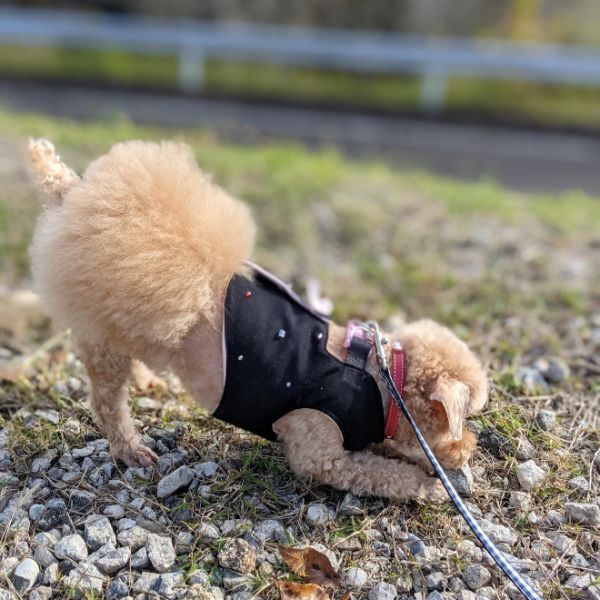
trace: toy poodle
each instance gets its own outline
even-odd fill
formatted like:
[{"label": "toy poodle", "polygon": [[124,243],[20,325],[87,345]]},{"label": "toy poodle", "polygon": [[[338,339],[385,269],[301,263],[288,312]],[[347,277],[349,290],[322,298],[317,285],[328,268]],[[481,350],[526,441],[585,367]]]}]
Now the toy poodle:
[{"label": "toy poodle", "polygon": [[[183,144],[133,141],[115,145],[108,153],[92,162],[81,177],[62,162],[48,140],[30,141],[31,171],[42,193],[44,209],[38,220],[31,249],[32,269],[37,288],[57,324],[70,327],[91,382],[91,409],[116,458],[131,466],[152,465],[158,458],[141,440],[132,420],[128,403],[128,383],[132,375],[142,387],[158,382],[151,370],[173,369],[196,402],[216,417],[282,444],[294,473],[360,495],[379,495],[400,503],[416,497],[439,502],[448,498],[440,482],[429,474],[424,455],[406,420],[389,418],[392,410],[388,393],[378,375],[378,365],[360,326],[340,327],[310,308],[276,277],[250,262],[256,229],[248,207],[225,192],[198,168],[191,150]],[[445,327],[423,319],[387,333],[386,352],[402,348],[402,396],[425,437],[444,467],[461,467],[475,449],[475,436],[465,428],[465,418],[482,409],[487,399],[487,380],[481,365],[465,344]]]}]

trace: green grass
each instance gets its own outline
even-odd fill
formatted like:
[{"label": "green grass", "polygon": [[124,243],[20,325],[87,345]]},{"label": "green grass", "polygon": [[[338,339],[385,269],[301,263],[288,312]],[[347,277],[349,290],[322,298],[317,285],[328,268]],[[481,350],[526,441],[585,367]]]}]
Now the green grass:
[{"label": "green grass", "polygon": [[[208,59],[204,69],[204,90],[209,93],[242,95],[246,97],[339,104],[358,107],[391,110],[417,110],[420,102],[421,84],[419,77],[382,74],[364,74],[265,64],[228,62]],[[533,123],[590,127],[600,127],[600,89],[582,86],[564,86],[514,81],[499,81],[469,78],[452,78],[448,83],[446,110],[467,115],[479,114],[491,117],[522,119]],[[68,49],[53,47],[48,48],[1,46],[0,51],[0,75],[125,86],[159,90],[175,90],[178,85],[176,57],[139,55],[113,49],[102,51]]]}]

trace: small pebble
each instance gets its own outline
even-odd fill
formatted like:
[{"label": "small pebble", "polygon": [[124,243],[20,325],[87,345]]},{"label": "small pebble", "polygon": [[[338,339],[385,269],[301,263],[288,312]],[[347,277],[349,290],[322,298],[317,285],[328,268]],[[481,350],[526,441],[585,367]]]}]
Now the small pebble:
[{"label": "small pebble", "polygon": [[358,567],[352,567],[347,569],[343,577],[343,581],[345,585],[353,587],[361,587],[365,586],[368,582],[368,574],[362,569]]},{"label": "small pebble", "polygon": [[546,409],[540,409],[535,416],[535,422],[537,426],[541,429],[545,431],[551,431],[554,427],[556,423],[556,415],[553,411]]},{"label": "small pebble", "polygon": [[575,503],[569,502],[565,504],[565,510],[567,518],[571,521],[577,522],[590,527],[595,527],[600,526],[600,508],[597,504],[585,503]]},{"label": "small pebble", "polygon": [[319,525],[323,525],[331,521],[333,517],[332,513],[329,508],[325,505],[320,503],[315,503],[308,506],[306,510],[306,519],[311,525],[315,526]]},{"label": "small pebble", "polygon": [[534,362],[533,366],[543,377],[547,381],[553,383],[559,383],[570,377],[570,368],[561,358],[555,357],[549,357],[547,358],[542,358],[538,359]]},{"label": "small pebble", "polygon": [[491,581],[491,573],[483,565],[474,564],[468,566],[463,573],[463,579],[471,590],[476,590],[484,586]]},{"label": "small pebble", "polygon": [[522,488],[528,491],[532,490],[543,482],[546,476],[546,472],[537,465],[533,460],[529,460],[529,461],[519,464],[516,469],[517,477]]},{"label": "small pebble", "polygon": [[176,557],[175,551],[170,537],[161,536],[154,534],[150,534],[147,539],[146,546],[148,557],[152,565],[157,571],[162,573],[167,571],[171,568],[175,561]]},{"label": "small pebble", "polygon": [[159,481],[157,488],[157,496],[160,498],[164,498],[173,494],[177,491],[188,486],[194,478],[194,471],[186,465],[183,465]]},{"label": "small pebble", "polygon": [[40,569],[37,563],[33,559],[28,557],[21,561],[16,567],[12,576],[13,585],[20,594],[25,594],[28,590],[32,588],[35,583],[40,572]]},{"label": "small pebble", "polygon": [[218,557],[219,564],[223,567],[239,573],[245,574],[249,573],[254,569],[256,562],[256,553],[254,549],[249,543],[242,539],[238,538],[234,538],[226,541],[226,542],[219,552]]},{"label": "small pebble", "polygon": [[380,582],[371,589],[368,594],[368,600],[393,600],[397,597],[397,593],[396,589],[392,584],[385,582]]}]

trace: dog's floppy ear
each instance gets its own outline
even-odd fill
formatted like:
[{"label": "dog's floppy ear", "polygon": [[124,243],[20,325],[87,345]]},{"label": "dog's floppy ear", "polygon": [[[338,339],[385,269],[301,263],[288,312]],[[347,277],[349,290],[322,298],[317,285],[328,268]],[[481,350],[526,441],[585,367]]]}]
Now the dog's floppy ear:
[{"label": "dog's floppy ear", "polygon": [[452,436],[455,440],[461,440],[464,421],[468,415],[470,396],[469,387],[463,383],[457,380],[445,381],[441,380],[436,383],[434,392],[430,394],[430,399],[441,403],[445,411],[449,424],[449,429]]}]

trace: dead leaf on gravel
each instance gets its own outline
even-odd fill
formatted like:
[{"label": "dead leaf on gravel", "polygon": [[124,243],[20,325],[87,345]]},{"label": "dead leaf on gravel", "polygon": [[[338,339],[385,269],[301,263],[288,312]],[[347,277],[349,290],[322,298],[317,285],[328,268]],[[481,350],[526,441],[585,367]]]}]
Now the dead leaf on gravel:
[{"label": "dead leaf on gravel", "polygon": [[326,555],[310,547],[300,548],[293,548],[279,545],[278,549],[283,560],[294,573],[307,578],[309,582],[327,587],[335,588],[339,586],[339,578]]},{"label": "dead leaf on gravel", "polygon": [[307,600],[330,600],[330,598],[326,591],[321,587],[312,583],[299,583],[288,581],[279,581],[278,586],[281,600],[296,600],[300,599]]}]

